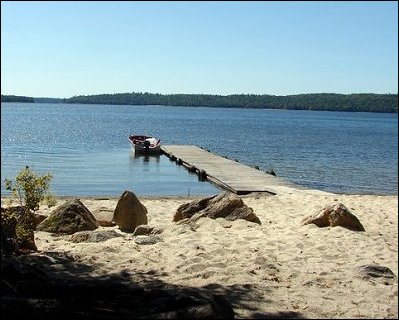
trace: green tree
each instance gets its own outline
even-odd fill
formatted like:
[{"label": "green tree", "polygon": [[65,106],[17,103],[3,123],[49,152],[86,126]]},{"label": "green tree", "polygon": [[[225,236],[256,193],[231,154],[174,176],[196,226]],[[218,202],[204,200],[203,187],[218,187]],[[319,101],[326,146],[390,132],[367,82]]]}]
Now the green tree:
[{"label": "green tree", "polygon": [[146,93],[133,93],[108,94],[81,96],[75,96],[64,101],[68,103],[99,104],[153,105],[178,106],[191,106],[222,107],[229,108],[233,107],[240,108],[261,108],[282,109],[332,111],[383,112],[398,113],[398,94],[338,94],[330,93],[290,95],[286,96],[260,95],[249,94],[219,95],[195,94],[170,94],[166,95]]}]

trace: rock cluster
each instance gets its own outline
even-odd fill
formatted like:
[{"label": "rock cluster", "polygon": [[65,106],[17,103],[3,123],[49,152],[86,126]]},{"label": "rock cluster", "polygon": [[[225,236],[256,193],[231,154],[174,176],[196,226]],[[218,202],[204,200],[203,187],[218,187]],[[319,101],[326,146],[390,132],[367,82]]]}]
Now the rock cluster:
[{"label": "rock cluster", "polygon": [[259,224],[262,224],[253,211],[253,209],[245,205],[242,199],[234,194],[224,192],[217,195],[210,197],[192,201],[192,202],[181,205],[177,210],[172,221],[176,222],[181,220],[188,219],[191,221],[195,221],[202,217],[208,217],[213,219],[222,218],[232,221],[233,220],[242,219]]}]

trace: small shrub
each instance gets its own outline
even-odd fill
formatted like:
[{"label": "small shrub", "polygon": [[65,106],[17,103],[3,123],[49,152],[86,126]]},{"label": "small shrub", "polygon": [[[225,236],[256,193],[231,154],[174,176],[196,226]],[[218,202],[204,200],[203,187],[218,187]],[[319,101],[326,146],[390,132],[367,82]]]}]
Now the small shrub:
[{"label": "small shrub", "polygon": [[[37,250],[34,241],[33,232],[35,229],[34,213],[39,209],[40,203],[47,197],[51,197],[48,193],[52,176],[50,173],[41,176],[35,173],[27,166],[19,172],[14,181],[9,179],[5,179],[5,186],[6,190],[11,191],[12,195],[19,201],[19,207],[6,209],[2,211],[1,223],[2,227],[1,244],[3,252],[8,243],[14,243],[15,247],[12,251],[18,251],[21,249],[30,249]],[[14,220],[16,221],[15,230],[11,230],[8,234],[3,233],[3,226],[9,225]],[[8,230],[10,228],[4,228]]]},{"label": "small shrub", "polygon": [[16,177],[14,182],[9,179],[5,179],[5,189],[11,191],[13,196],[18,198],[21,206],[24,206],[32,212],[39,210],[40,202],[44,200],[46,194],[49,189],[51,180],[54,177],[49,173],[46,175],[41,176],[35,173],[27,165],[25,169],[21,170]]}]

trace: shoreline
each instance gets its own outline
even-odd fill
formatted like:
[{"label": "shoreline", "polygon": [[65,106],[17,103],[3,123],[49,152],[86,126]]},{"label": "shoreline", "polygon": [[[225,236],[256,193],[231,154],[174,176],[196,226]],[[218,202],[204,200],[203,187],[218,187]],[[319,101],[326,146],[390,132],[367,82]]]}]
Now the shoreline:
[{"label": "shoreline", "polygon": [[[276,187],[280,194],[284,194],[297,191],[307,193],[316,193],[328,195],[345,196],[367,196],[390,197],[398,197],[399,193],[339,193],[317,189],[313,189],[305,186],[299,185],[295,185],[295,187],[288,186],[282,187]],[[212,194],[206,195],[207,194],[173,195],[158,194],[150,195],[141,195],[133,191],[135,190],[127,190],[136,194],[137,197],[141,199],[156,199],[160,198],[165,199],[190,199],[210,197],[211,196],[223,192],[233,192],[220,188],[220,190]],[[57,199],[72,199],[77,198],[81,199],[102,200],[117,200],[122,195],[125,190],[121,190],[119,195],[108,194],[96,195],[78,195],[80,194],[72,195],[61,195],[50,193]],[[266,191],[259,191],[255,192],[250,192],[247,194],[239,194],[238,197],[247,197],[264,195],[267,196],[276,196]],[[9,194],[1,194],[1,199],[9,199],[14,197]]]}]

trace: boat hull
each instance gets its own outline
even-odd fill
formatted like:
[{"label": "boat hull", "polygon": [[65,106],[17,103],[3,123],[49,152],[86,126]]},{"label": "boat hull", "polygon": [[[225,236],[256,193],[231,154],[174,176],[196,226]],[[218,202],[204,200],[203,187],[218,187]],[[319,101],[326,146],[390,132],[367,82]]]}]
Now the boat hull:
[{"label": "boat hull", "polygon": [[159,144],[159,146],[151,147],[147,149],[146,147],[139,145],[135,145],[133,148],[134,152],[138,154],[154,154],[156,155],[161,153],[161,148]]},{"label": "boat hull", "polygon": [[148,136],[131,135],[130,137],[129,135],[129,140],[135,153],[136,154],[153,155],[157,155],[161,153],[161,147],[160,140],[152,137]]}]

